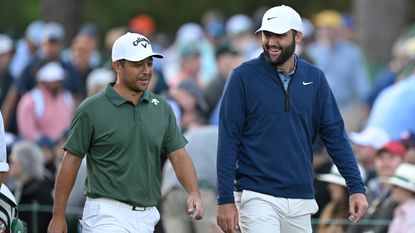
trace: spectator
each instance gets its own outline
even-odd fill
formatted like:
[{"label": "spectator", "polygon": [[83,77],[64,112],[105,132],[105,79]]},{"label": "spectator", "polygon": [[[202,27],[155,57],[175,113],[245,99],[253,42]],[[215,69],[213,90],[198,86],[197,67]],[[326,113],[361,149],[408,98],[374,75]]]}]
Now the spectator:
[{"label": "spectator", "polygon": [[[343,233],[347,230],[348,224],[345,223],[349,216],[349,203],[348,192],[346,182],[339,172],[336,166],[334,164],[329,173],[320,175],[316,178],[319,180],[324,181],[329,183],[328,186],[331,198],[331,200],[324,208],[320,216],[320,223],[318,231],[320,233]],[[364,177],[364,171],[360,169],[362,177]]]},{"label": "spectator", "polygon": [[204,220],[196,222],[190,221],[186,212],[186,207],[187,193],[181,186],[175,175],[172,165],[168,160],[163,167],[162,189],[162,194],[163,198],[162,205],[164,217],[163,222],[164,228],[166,233],[173,233],[177,232],[184,233],[206,233],[221,232],[216,223],[215,215],[217,210],[216,201],[216,155],[218,134],[218,130],[217,126],[208,126],[195,122],[192,128],[187,131],[184,135],[188,142],[186,149],[191,157],[198,175],[199,185],[202,199],[205,206],[205,213]]},{"label": "spectator", "polygon": [[406,148],[406,162],[409,163],[415,164],[415,131],[406,131],[402,133],[400,142],[403,143]]},{"label": "spectator", "polygon": [[41,135],[35,139],[35,143],[41,148],[44,159],[43,159],[45,170],[45,177],[48,182],[49,180],[50,186],[54,187],[55,183],[55,180],[58,166],[58,162],[55,149],[56,142],[55,140],[51,140],[48,136],[44,135]]},{"label": "spectator", "polygon": [[[51,209],[53,203],[52,192],[53,187],[48,182],[45,178],[44,158],[41,149],[33,142],[23,140],[15,143],[12,148],[12,151],[10,157],[11,164],[9,174],[10,177],[15,179],[16,187],[14,194],[19,207],[18,212],[19,218],[27,223],[28,232],[47,232],[48,224],[52,216]],[[42,210],[34,209],[41,204]],[[23,210],[23,206],[30,209]]]},{"label": "spectator", "polygon": [[391,190],[391,185],[381,182],[381,179],[385,179],[387,177],[392,177],[399,166],[404,162],[405,154],[405,149],[403,145],[396,141],[391,141],[384,145],[381,149],[377,151],[375,162],[376,171],[378,176],[370,181],[367,188],[368,192],[367,195],[370,206],[361,224],[355,224],[349,227],[348,233],[359,233],[363,232],[380,233],[386,233],[388,229],[388,223],[392,220],[393,212],[396,207],[397,203],[390,198]]},{"label": "spectator", "polygon": [[10,69],[12,76],[16,79],[20,78],[24,68],[31,63],[38,51],[41,45],[41,37],[44,26],[44,22],[40,20],[36,20],[31,22],[26,29],[24,37],[18,41],[16,47],[16,51],[12,59]]},{"label": "spectator", "polygon": [[37,70],[41,66],[47,62],[52,61],[56,61],[60,63],[66,73],[63,84],[65,88],[73,94],[76,99],[76,105],[84,96],[85,86],[84,86],[79,73],[72,64],[67,63],[61,60],[61,52],[64,40],[65,32],[61,24],[54,22],[50,22],[45,25],[42,33],[41,48],[40,52],[27,67],[23,70],[22,74],[17,83],[19,98],[36,86],[36,79],[35,75]]},{"label": "spectator", "polygon": [[395,83],[382,91],[376,99],[368,119],[367,125],[373,127],[378,127],[384,129],[390,136],[393,140],[399,140],[401,133],[407,130],[415,131],[415,70],[412,68],[411,75]]},{"label": "spectator", "polygon": [[202,28],[199,24],[195,23],[185,23],[177,30],[176,37],[174,43],[165,51],[166,55],[166,60],[163,64],[163,72],[166,78],[167,83],[169,83],[171,78],[180,72],[180,64],[179,64],[182,48],[190,46],[196,46],[199,53],[200,59],[200,70],[199,74],[201,83],[205,83],[212,78],[216,74],[217,70],[213,45],[208,41]]},{"label": "spectator", "polygon": [[412,69],[413,63],[415,56],[415,37],[402,36],[396,40],[393,46],[392,51],[392,56],[391,60],[385,68],[374,79],[375,83],[367,99],[368,105],[372,108],[375,100],[382,91],[386,88],[390,86],[409,75],[408,70]]},{"label": "spectator", "polygon": [[188,128],[190,128],[193,122],[197,121],[207,122],[205,116],[208,109],[208,106],[203,96],[203,93],[200,87],[192,80],[184,80],[176,87],[170,89],[170,95],[173,100],[179,105],[180,109],[180,125],[184,133]]},{"label": "spectator", "polygon": [[[329,173],[333,165],[333,163],[330,158],[326,149],[326,147],[319,137],[313,144],[313,168],[315,177],[321,175],[319,174],[324,174]],[[315,178],[314,182],[314,186],[315,198],[318,205],[319,209],[316,213],[312,215],[312,218],[319,218],[321,212],[324,208],[331,200],[330,194],[328,188],[328,183]]]},{"label": "spectator", "polygon": [[11,100],[5,100],[12,86],[13,81],[13,77],[10,70],[11,68],[11,59],[13,55],[13,42],[10,37],[4,34],[0,34],[0,106],[3,110],[4,117],[4,127],[8,132],[16,134],[17,132],[17,128],[15,118],[15,113],[14,109],[10,108],[9,104],[11,103]]},{"label": "spectator", "polygon": [[37,73],[36,76],[38,83],[36,88],[25,94],[19,102],[17,112],[18,126],[21,136],[27,139],[34,140],[42,135],[46,135],[52,140],[57,140],[69,127],[72,117],[74,109],[74,101],[72,95],[67,91],[63,89],[63,81],[65,78],[65,72],[60,63],[58,62],[49,62],[42,66]]},{"label": "spectator", "polygon": [[7,153],[6,144],[5,133],[3,124],[3,120],[1,112],[0,113],[0,186],[3,184],[6,178],[8,170],[9,170],[9,166],[7,162]]},{"label": "spectator", "polygon": [[246,60],[251,59],[257,57],[260,53],[260,46],[258,46],[257,39],[255,35],[253,34],[254,30],[254,23],[252,19],[246,15],[242,14],[237,14],[232,16],[226,21],[225,28],[227,41],[231,44],[231,46],[237,50],[242,60]]},{"label": "spectator", "polygon": [[316,28],[316,41],[308,47],[307,54],[312,60],[314,64],[320,68],[325,72],[327,80],[332,90],[345,122],[347,132],[355,131],[360,129],[366,119],[365,99],[369,93],[370,87],[368,72],[365,59],[360,48],[356,45],[346,40],[343,36],[343,23],[341,14],[333,10],[324,10],[315,16],[314,21]]},{"label": "spectator", "polygon": [[174,88],[178,86],[178,84],[185,80],[191,80],[197,83],[201,88],[203,85],[203,81],[200,76],[201,62],[200,52],[196,44],[187,44],[180,46],[179,50],[180,56],[180,67],[179,72],[168,80],[168,84],[170,88]]},{"label": "spectator", "polygon": [[367,176],[366,175],[365,185],[370,180],[376,177],[375,164],[375,159],[377,150],[381,149],[383,145],[390,141],[389,137],[385,131],[379,128],[373,127],[368,127],[363,130],[359,132],[354,132],[350,133],[350,139],[353,144],[354,149],[356,156],[357,161],[361,164],[366,172]]},{"label": "spectator", "polygon": [[[81,27],[78,33],[72,41],[71,47],[62,51],[61,57],[63,61],[72,65],[78,72],[83,85],[85,86],[87,76],[91,71],[99,66],[101,61],[100,53],[98,52],[99,40],[98,30],[97,26],[91,23],[84,23]],[[83,86],[83,90],[86,88]],[[83,95],[87,95],[84,92]]]},{"label": "spectator", "polygon": [[9,70],[11,58],[13,54],[13,42],[10,37],[4,34],[0,34],[0,106],[2,106],[5,99],[8,91],[13,81],[13,79],[11,75]]},{"label": "spectator", "polygon": [[389,227],[388,233],[403,233],[401,232],[409,233],[415,232],[415,223],[414,219],[415,213],[415,165],[413,164],[404,163],[399,166],[395,173],[393,177],[387,179],[386,182],[393,185],[391,198],[398,203],[398,207],[395,209],[393,218],[392,222]]},{"label": "spectator", "polygon": [[219,46],[216,52],[216,61],[218,69],[218,73],[212,80],[208,82],[204,89],[204,97],[209,107],[207,114],[209,116],[212,114],[215,108],[218,104],[222,94],[226,81],[230,74],[233,68],[240,64],[241,60],[238,52],[230,44],[226,43]]},{"label": "spectator", "polygon": [[101,91],[104,90],[108,83],[115,81],[115,75],[113,71],[106,68],[97,68],[92,71],[88,76],[86,82],[87,96],[91,96],[96,94]]}]

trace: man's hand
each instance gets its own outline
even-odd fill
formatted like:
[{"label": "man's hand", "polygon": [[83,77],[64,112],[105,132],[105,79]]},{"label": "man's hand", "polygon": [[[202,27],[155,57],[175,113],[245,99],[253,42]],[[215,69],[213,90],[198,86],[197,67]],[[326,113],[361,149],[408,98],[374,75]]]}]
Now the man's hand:
[{"label": "man's hand", "polygon": [[67,226],[66,222],[65,217],[61,218],[62,217],[58,218],[53,217],[49,224],[47,232],[50,233],[67,233]]},{"label": "man's hand", "polygon": [[217,222],[221,229],[226,233],[236,233],[237,226],[238,222],[238,212],[235,204],[233,203],[228,204],[219,205],[218,207],[217,218]]},{"label": "man's hand", "polygon": [[356,223],[362,219],[366,213],[368,206],[369,206],[365,195],[361,193],[357,193],[350,195],[349,202],[349,211],[350,215],[349,219],[354,222]]},{"label": "man's hand", "polygon": [[188,209],[188,215],[194,219],[199,220],[203,218],[204,210],[203,202],[202,201],[199,193],[191,193],[187,201]]}]

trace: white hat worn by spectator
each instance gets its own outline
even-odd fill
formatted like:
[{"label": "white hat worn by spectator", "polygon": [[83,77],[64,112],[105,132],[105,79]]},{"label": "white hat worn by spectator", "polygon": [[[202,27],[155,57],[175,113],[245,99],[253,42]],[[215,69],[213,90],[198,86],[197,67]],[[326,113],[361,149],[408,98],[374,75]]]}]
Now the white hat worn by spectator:
[{"label": "white hat worn by spectator", "polygon": [[[318,175],[317,178],[319,180],[323,181],[340,185],[346,187],[346,182],[338,170],[338,168],[334,165],[332,165],[330,172],[330,173]],[[362,179],[365,179],[366,175],[366,173],[364,169],[358,164],[358,166]]]},{"label": "white hat worn by spectator", "polygon": [[4,34],[0,34],[0,54],[4,54],[12,51],[13,49],[13,42],[10,38],[10,37]]},{"label": "white hat worn by spectator", "polygon": [[362,131],[358,133],[357,132],[353,132],[350,134],[350,138],[352,142],[358,145],[365,146],[369,146],[377,150],[383,148],[381,147],[391,140],[389,136],[383,129],[375,127],[369,127],[367,128],[366,128]]},{"label": "white hat worn by spectator", "polygon": [[310,37],[315,33],[315,29],[312,23],[309,19],[303,17],[302,20],[302,31],[301,29],[303,36],[304,37]]},{"label": "white hat worn by spectator", "polygon": [[135,62],[143,60],[149,57],[163,58],[163,55],[153,52],[151,44],[149,40],[144,36],[140,34],[136,33],[127,32],[127,33],[119,37],[114,43],[112,47],[112,62],[124,59],[130,61]]},{"label": "white hat worn by spectator", "polygon": [[226,32],[229,36],[240,35],[238,34],[248,33],[252,33],[253,29],[253,22],[251,18],[243,14],[237,14],[228,19],[226,23]]},{"label": "white hat worn by spectator", "polygon": [[399,166],[395,172],[394,176],[388,178],[382,179],[385,183],[388,183],[406,189],[410,191],[415,192],[415,164],[404,163]]},{"label": "white hat worn by spectator", "polygon": [[37,46],[40,46],[42,39],[42,33],[44,26],[45,25],[43,21],[39,20],[37,20],[30,23],[25,32],[27,38],[31,41]]},{"label": "white hat worn by spectator", "polygon": [[181,26],[180,27],[177,31],[175,40],[177,44],[182,45],[182,44],[195,43],[200,42],[200,41],[205,39],[205,35],[203,29],[200,25],[196,23],[190,22],[191,23],[186,23]]},{"label": "white hat worn by spectator", "polygon": [[65,77],[65,71],[59,62],[49,62],[40,68],[36,76],[38,81],[41,82],[51,82],[60,81],[64,79]]},{"label": "white hat worn by spectator", "polygon": [[260,28],[255,32],[257,33],[261,31],[268,31],[277,34],[284,34],[290,30],[294,30],[302,32],[302,21],[300,16],[295,10],[288,6],[282,5],[280,6],[274,7],[266,11],[262,19],[262,23]]},{"label": "white hat worn by spectator", "polygon": [[98,68],[93,70],[93,71],[89,73],[86,80],[87,92],[90,93],[94,92],[96,88],[103,87],[105,86],[109,83],[114,81],[115,79],[115,75],[113,71],[106,68]]},{"label": "white hat worn by spectator", "polygon": [[46,24],[45,24],[42,31],[42,41],[47,41],[52,40],[61,41],[63,40],[65,36],[65,32],[63,27],[60,23],[54,22],[50,22]]}]

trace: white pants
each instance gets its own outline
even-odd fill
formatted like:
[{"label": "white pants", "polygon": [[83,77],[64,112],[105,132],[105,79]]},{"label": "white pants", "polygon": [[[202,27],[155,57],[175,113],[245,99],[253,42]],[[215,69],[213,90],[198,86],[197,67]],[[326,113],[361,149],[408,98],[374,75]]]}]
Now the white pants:
[{"label": "white pants", "polygon": [[105,233],[109,232],[118,233],[150,233],[154,232],[154,227],[161,217],[156,207],[148,207],[144,209],[133,210],[133,207],[127,204],[115,200],[104,198],[87,198],[84,209],[83,216],[81,221],[82,231],[84,233]]},{"label": "white pants", "polygon": [[247,190],[243,190],[242,192],[235,192],[235,201],[239,214],[239,223],[242,233],[249,233],[259,232],[264,233],[312,233],[311,220],[311,214],[317,212],[318,206],[314,199],[295,199],[279,198],[264,194]]}]

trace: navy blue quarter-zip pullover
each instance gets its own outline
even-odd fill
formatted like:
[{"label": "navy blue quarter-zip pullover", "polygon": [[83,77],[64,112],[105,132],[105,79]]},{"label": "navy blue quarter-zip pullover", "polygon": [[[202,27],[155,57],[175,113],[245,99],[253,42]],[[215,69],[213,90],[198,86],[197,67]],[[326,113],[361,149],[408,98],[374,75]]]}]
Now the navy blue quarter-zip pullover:
[{"label": "navy blue quarter-zip pullover", "polygon": [[286,91],[281,81],[277,69],[270,64],[262,53],[258,58],[244,63],[234,70],[226,85],[220,109],[218,154],[217,162],[218,178],[218,204],[234,203],[233,191],[248,190],[259,192],[277,197],[290,198],[313,199],[314,195],[313,186],[312,145],[318,134],[325,144],[330,155],[341,174],[345,177],[350,193],[365,193],[365,189],[361,179],[357,164],[345,131],[343,121],[329,86],[321,70],[299,58],[296,63],[295,71]]}]

